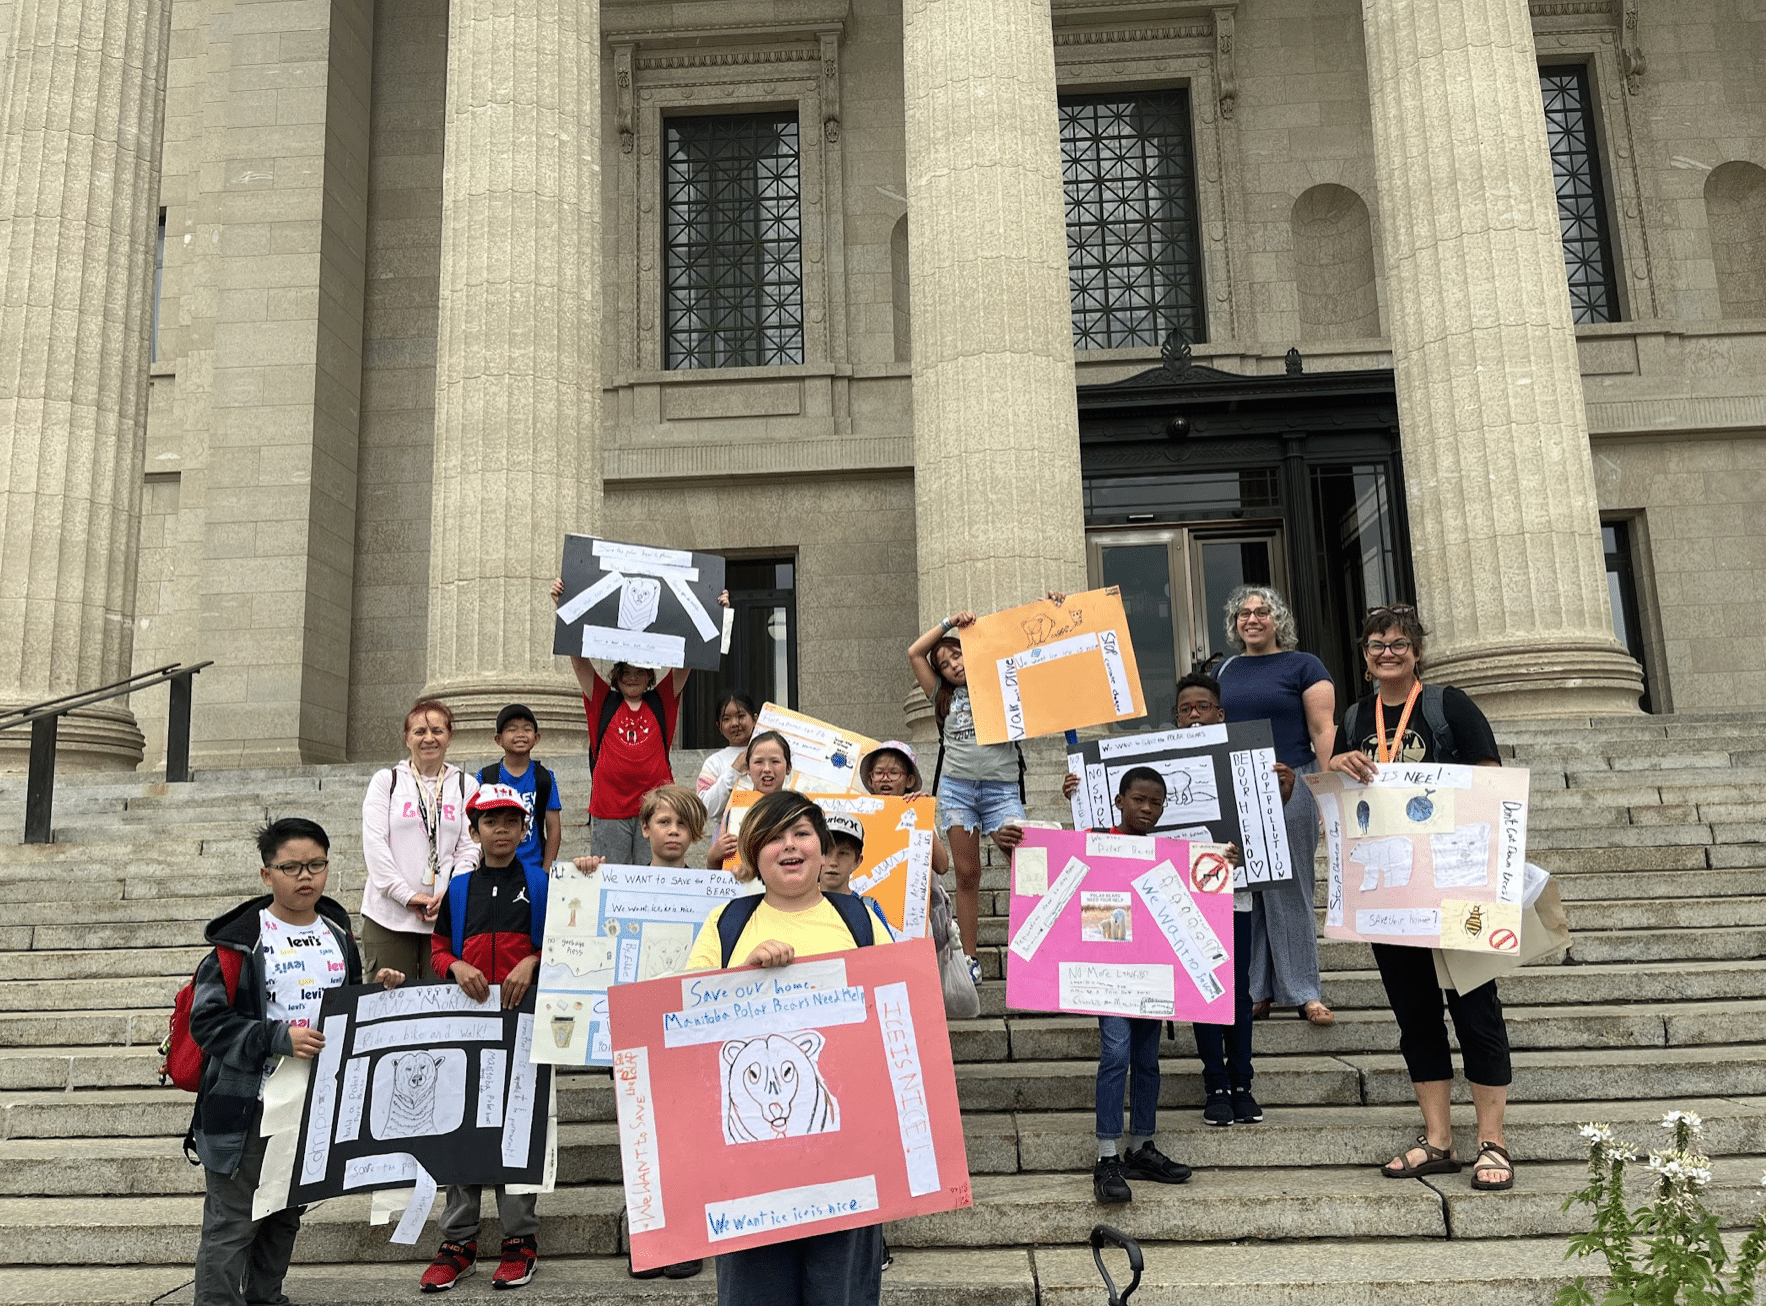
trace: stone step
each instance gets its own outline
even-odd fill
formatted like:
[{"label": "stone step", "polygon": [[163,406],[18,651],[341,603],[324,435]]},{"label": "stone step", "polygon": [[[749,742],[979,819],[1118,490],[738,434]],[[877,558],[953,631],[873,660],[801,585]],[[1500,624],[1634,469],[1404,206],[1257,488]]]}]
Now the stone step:
[{"label": "stone step", "polygon": [[[1766,1067],[1766,1046],[1757,1044],[1738,1046],[1689,1046],[1670,1056],[1649,1048],[1630,1049],[1518,1051],[1511,1054],[1514,1077],[1509,1093],[1512,1102],[1575,1102],[1590,1098],[1610,1100],[1727,1096],[1752,1092],[1761,1084]],[[1415,1100],[1412,1085],[1401,1058],[1392,1054],[1347,1054],[1340,1059],[1362,1075],[1362,1100],[1371,1103],[1402,1103]],[[1454,1100],[1470,1102],[1469,1090],[1463,1079],[1455,1079]]]},{"label": "stone step", "polygon": [[[1722,793],[1724,801],[1745,801],[1745,797],[1729,797],[1737,789],[1758,786],[1766,777],[1766,767],[1756,760],[1734,761],[1728,754],[1712,752],[1696,755],[1703,759],[1698,765],[1683,770],[1675,760],[1664,758],[1654,765],[1649,757],[1618,759],[1625,764],[1615,767],[1598,766],[1587,760],[1573,761],[1564,768],[1531,768],[1533,789],[1550,788],[1552,773],[1562,774],[1565,788],[1590,790],[1654,784],[1662,791],[1664,801],[1681,801],[1684,794],[1713,793],[1707,801],[1716,801],[1716,793]],[[1745,756],[1756,759],[1761,755],[1755,752]]]},{"label": "stone step", "polygon": [[[1712,900],[1723,902],[1766,895],[1766,857],[1747,849],[1748,856],[1735,868],[1706,869],[1702,867],[1655,874],[1635,873],[1626,869],[1554,874],[1565,904],[1619,900],[1627,901],[1696,902]],[[1738,850],[1715,847],[1710,850],[1714,859]],[[1654,890],[1660,897],[1642,898]]]},{"label": "stone step", "polygon": [[[1270,1106],[1265,1105],[1265,1121],[1256,1125],[1211,1126],[1202,1121],[1200,1101],[1159,1111],[1157,1141],[1162,1151],[1198,1169],[1349,1167],[1379,1166],[1414,1142],[1421,1121],[1415,1104],[1368,1106]],[[1512,1103],[1506,1112],[1504,1136],[1518,1163],[1585,1161],[1586,1147],[1577,1130],[1591,1118],[1614,1125],[1616,1133],[1652,1147],[1667,1136],[1658,1123],[1668,1110],[1693,1110],[1705,1120],[1707,1149],[1712,1156],[1752,1156],[1766,1152],[1766,1109],[1731,1099],[1681,1099],[1666,1101]],[[1088,1172],[1096,1156],[1094,1111],[1019,1113],[1016,1119],[1021,1168],[1028,1172]],[[1463,1157],[1473,1154],[1476,1126],[1468,1117],[1457,1125],[1455,1146]]]},{"label": "stone step", "polygon": [[1089,1168],[1085,1173],[978,1176],[973,1183],[974,1207],[894,1222],[886,1233],[892,1247],[971,1247],[1084,1242],[1099,1220],[1117,1222],[1138,1238],[1191,1242],[1318,1237],[1444,1238],[1446,1233],[1439,1196],[1416,1181],[1388,1181],[1372,1167],[1281,1170],[1228,1169],[1201,1171],[1184,1186],[1136,1183],[1130,1207],[1101,1209],[1093,1199]]},{"label": "stone step", "polygon": [[125,979],[75,979],[46,984],[0,986],[0,1011],[98,1010],[163,1006],[169,1010],[176,992],[186,977],[141,977]]},{"label": "stone step", "polygon": [[1575,934],[1572,923],[1573,936],[1569,954],[1574,963],[1638,962],[1664,960],[1705,960],[1757,958],[1766,955],[1766,926],[1754,926],[1592,931]]},{"label": "stone step", "polygon": [[[1562,1208],[1568,1196],[1587,1185],[1587,1163],[1563,1162],[1528,1164],[1517,1156],[1516,1187],[1507,1193],[1480,1193],[1470,1190],[1467,1174],[1428,1177],[1422,1181],[1441,1194],[1455,1239],[1480,1239],[1521,1235],[1569,1234],[1586,1231],[1591,1222],[1587,1207]],[[1722,1227],[1734,1229],[1752,1224],[1761,1206],[1761,1157],[1713,1157],[1711,1182],[1700,1197]],[[1628,1170],[1626,1188],[1632,1206],[1644,1204],[1650,1197],[1650,1175],[1641,1164]],[[1631,1133],[1630,1141],[1644,1148],[1662,1146],[1667,1134],[1657,1129],[1654,1138],[1640,1130]]]},{"label": "stone step", "polygon": [[[960,1065],[956,1072],[959,1102],[965,1112],[1081,1110],[1095,1106],[1096,1058],[1058,1061],[1018,1061],[986,1065]],[[1323,1056],[1274,1058],[1258,1065],[1257,1095],[1268,1102],[1349,1105],[1362,1101],[1360,1073],[1345,1060]],[[1171,1041],[1162,1042],[1160,1105],[1166,1106],[1188,1105],[1202,1100],[1203,1092],[1199,1063],[1193,1058],[1193,1047],[1181,1046],[1174,1056]]]},{"label": "stone step", "polygon": [[[117,946],[94,942],[93,946],[76,950],[0,951],[0,981],[61,981],[79,979],[118,979],[128,977],[190,977],[207,947]],[[185,922],[159,927],[169,933]],[[201,926],[193,927],[200,943]],[[187,925],[181,933],[191,932]]]},{"label": "stone step", "polygon": [[72,1045],[84,1046],[107,1045],[123,1047],[140,1044],[157,1045],[167,1032],[170,1006],[160,1009],[43,1012],[0,1012],[0,1049],[34,1050]]},{"label": "stone step", "polygon": [[[1028,1249],[911,1249],[894,1249],[894,1262],[884,1278],[882,1301],[893,1306],[1038,1306],[1037,1286]],[[662,1301],[678,1306],[716,1306],[714,1261],[696,1277],[680,1281],[631,1279],[624,1256],[598,1257],[557,1255],[543,1225],[539,1272],[519,1293],[526,1306],[607,1306]],[[190,1306],[189,1267],[59,1267],[52,1269],[0,1269],[0,1305],[13,1306],[135,1306],[146,1300],[165,1306]],[[379,1306],[415,1295],[418,1277],[434,1245],[427,1239],[418,1245],[424,1259],[405,1263],[318,1265],[296,1262],[285,1283],[295,1300],[315,1306]],[[491,1292],[488,1269],[463,1282],[454,1297],[485,1301],[504,1295]]]},{"label": "stone step", "polygon": [[[0,1048],[0,1090],[73,1090],[156,1086],[161,1062],[156,1041],[132,1047],[50,1047]],[[167,1025],[162,1017],[160,1028],[162,1039]]]},{"label": "stone step", "polygon": [[[72,1265],[168,1265],[188,1267],[194,1259],[200,1232],[202,1200],[199,1196],[0,1198],[0,1265],[42,1264],[45,1248],[53,1248],[57,1262]],[[388,1241],[390,1228],[369,1226],[367,1197],[332,1199],[309,1210],[303,1222],[297,1251],[302,1264],[350,1262],[411,1262],[411,1285],[433,1252],[440,1195],[417,1247],[396,1246]],[[546,1243],[565,1253],[610,1255],[619,1250],[624,1192],[615,1185],[567,1187],[538,1196],[537,1209]],[[480,1241],[495,1245],[501,1237],[493,1202],[487,1202]]]},{"label": "stone step", "polygon": [[1567,911],[1573,935],[1582,935],[1594,931],[1756,926],[1766,925],[1766,897],[1737,896],[1724,898],[1687,898],[1578,900]]},{"label": "stone step", "polygon": [[[1620,825],[1603,827],[1528,829],[1528,856],[1549,867],[1547,856],[1561,851],[1596,849],[1610,851],[1637,849],[1668,849],[1707,845],[1713,842],[1713,826],[1706,824]],[[1749,841],[1744,838],[1723,839],[1726,843]]]}]

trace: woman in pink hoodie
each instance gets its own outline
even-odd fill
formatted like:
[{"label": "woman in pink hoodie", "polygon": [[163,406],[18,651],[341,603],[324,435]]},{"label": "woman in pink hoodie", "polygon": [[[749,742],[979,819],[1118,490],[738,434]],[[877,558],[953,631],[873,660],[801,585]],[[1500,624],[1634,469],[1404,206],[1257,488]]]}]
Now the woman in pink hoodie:
[{"label": "woman in pink hoodie", "polygon": [[414,981],[434,982],[429,943],[440,900],[455,869],[469,869],[476,861],[476,847],[470,837],[465,807],[478,787],[476,779],[445,760],[454,729],[451,709],[435,699],[417,701],[406,715],[404,738],[410,757],[373,775],[363,805],[362,832],[366,880],[362,904],[362,953],[376,966],[401,970]]}]

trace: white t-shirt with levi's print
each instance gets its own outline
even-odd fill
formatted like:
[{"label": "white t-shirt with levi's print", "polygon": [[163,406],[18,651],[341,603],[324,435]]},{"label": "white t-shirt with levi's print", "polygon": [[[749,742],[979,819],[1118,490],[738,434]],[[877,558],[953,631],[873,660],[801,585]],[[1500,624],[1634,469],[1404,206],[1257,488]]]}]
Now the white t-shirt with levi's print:
[{"label": "white t-shirt with levi's print", "polygon": [[[317,1025],[324,990],[344,984],[347,964],[333,931],[322,918],[305,925],[294,925],[276,918],[267,907],[260,912],[259,952],[263,958],[266,981],[268,1018],[298,1027]],[[280,1059],[272,1055],[266,1066],[266,1080]]]}]

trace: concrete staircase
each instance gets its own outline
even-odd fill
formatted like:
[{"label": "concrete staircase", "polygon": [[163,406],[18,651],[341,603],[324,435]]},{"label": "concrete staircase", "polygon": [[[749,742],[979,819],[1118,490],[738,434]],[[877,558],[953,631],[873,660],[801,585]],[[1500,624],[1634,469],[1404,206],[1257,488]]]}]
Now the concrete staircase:
[{"label": "concrete staircase", "polygon": [[[1187,1028],[1167,1044],[1160,1146],[1199,1171],[1180,1189],[1140,1183],[1129,1207],[1098,1208],[1090,1194],[1095,1021],[1005,1010],[999,968],[1005,933],[1005,867],[987,870],[983,910],[984,1015],[951,1028],[976,1206],[892,1226],[888,1301],[1061,1306],[1104,1299],[1083,1242],[1094,1222],[1111,1222],[1144,1241],[1149,1270],[1137,1304],[1209,1299],[1252,1306],[1297,1306],[1326,1298],[1377,1306],[1451,1292],[1465,1306],[1546,1302],[1576,1268],[1562,1263],[1564,1239],[1585,1217],[1558,1208],[1583,1177],[1578,1124],[1598,1118],[1647,1148],[1666,1138],[1654,1122],[1677,1106],[1704,1116],[1717,1175],[1710,1201],[1729,1227],[1754,1217],[1766,1138],[1766,718],[1737,716],[1517,725],[1500,731],[1506,751],[1533,770],[1532,858],[1557,874],[1575,933],[1574,946],[1502,983],[1517,1060],[1508,1133],[1520,1180],[1511,1194],[1473,1194],[1467,1175],[1389,1182],[1373,1169],[1415,1135],[1418,1119],[1376,973],[1364,946],[1325,942],[1326,993],[1339,1022],[1323,1031],[1282,1012],[1256,1029],[1262,1125],[1213,1130],[1200,1122],[1200,1080]],[[372,766],[204,774],[183,787],[118,776],[65,776],[56,795],[57,843],[42,848],[10,845],[22,826],[22,779],[0,784],[0,1038],[0,1303],[189,1301],[188,1270],[197,1241],[202,1176],[179,1153],[192,1099],[154,1079],[171,998],[200,958],[202,924],[256,889],[251,828],[269,815],[310,815],[333,833],[332,895],[353,907],[360,899],[359,804]],[[617,1139],[606,1075],[587,1071],[561,1080],[560,1189],[541,1198],[543,1270],[522,1295],[529,1302],[715,1301],[714,1280],[634,1282],[624,1275]],[[306,1304],[384,1301],[414,1295],[420,1266],[433,1251],[433,1226],[416,1249],[393,1248],[357,1199],[328,1202],[307,1215],[288,1291]],[[1031,759],[1038,814],[1056,817],[1060,751],[1041,740]],[[582,766],[565,761],[566,855],[584,851]],[[488,1273],[468,1281],[455,1296],[489,1297]],[[676,773],[693,775],[698,758],[679,754]],[[1468,1109],[1458,1146],[1472,1147]]]}]

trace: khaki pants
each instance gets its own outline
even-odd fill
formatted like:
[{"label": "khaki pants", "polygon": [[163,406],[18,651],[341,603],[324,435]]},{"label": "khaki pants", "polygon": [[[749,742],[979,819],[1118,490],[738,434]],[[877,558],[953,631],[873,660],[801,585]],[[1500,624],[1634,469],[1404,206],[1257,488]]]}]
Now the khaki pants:
[{"label": "khaki pants", "polygon": [[364,968],[364,983],[372,983],[378,970],[389,967],[404,973],[407,983],[434,983],[439,979],[431,967],[431,933],[410,933],[392,930],[368,918],[363,918],[360,942]]}]

